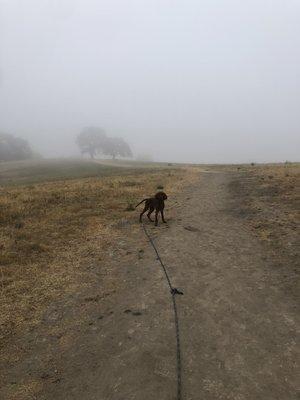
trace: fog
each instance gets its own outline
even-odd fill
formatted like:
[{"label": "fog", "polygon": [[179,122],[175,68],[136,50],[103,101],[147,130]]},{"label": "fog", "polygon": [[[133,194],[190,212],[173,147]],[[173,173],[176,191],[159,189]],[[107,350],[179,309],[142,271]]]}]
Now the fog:
[{"label": "fog", "polygon": [[66,0],[0,0],[0,130],[27,138],[36,150],[45,156],[54,157],[79,155],[74,139],[84,126],[102,126],[108,135],[121,136],[129,142],[135,154],[148,154],[158,161],[203,162],[259,162],[299,160],[300,92],[300,4],[297,0]]}]

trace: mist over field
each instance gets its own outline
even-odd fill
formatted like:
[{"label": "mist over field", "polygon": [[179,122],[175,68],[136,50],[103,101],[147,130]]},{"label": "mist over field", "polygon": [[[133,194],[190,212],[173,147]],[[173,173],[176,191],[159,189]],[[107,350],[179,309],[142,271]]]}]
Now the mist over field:
[{"label": "mist over field", "polygon": [[109,135],[122,137],[131,145],[134,155],[147,154],[157,161],[200,162],[220,163],[245,162],[299,161],[300,45],[300,3],[296,0],[243,0],[185,0],[153,0],[149,1],[137,0],[0,0],[0,130],[27,139],[35,150],[48,157],[75,156],[80,154],[74,139],[84,126],[101,126]]}]

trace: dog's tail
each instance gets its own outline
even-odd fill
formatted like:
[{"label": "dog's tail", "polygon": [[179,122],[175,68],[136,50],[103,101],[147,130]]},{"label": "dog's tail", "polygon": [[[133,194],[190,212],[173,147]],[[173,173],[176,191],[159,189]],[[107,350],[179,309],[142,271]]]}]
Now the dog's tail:
[{"label": "dog's tail", "polygon": [[147,200],[148,199],[144,199],[134,207],[136,208],[141,204]]}]

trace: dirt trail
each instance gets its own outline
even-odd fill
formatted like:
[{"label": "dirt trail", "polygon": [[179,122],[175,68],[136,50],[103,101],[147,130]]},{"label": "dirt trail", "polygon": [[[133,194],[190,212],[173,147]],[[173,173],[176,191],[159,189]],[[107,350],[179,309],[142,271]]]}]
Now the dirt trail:
[{"label": "dirt trail", "polygon": [[[184,296],[178,297],[178,303],[182,348],[183,378],[183,399],[190,400],[210,399],[251,400],[297,400],[297,365],[296,336],[298,331],[296,299],[279,284],[281,280],[280,272],[272,267],[272,259],[265,248],[232,211],[233,203],[228,190],[232,174],[221,173],[201,173],[198,183],[170,201],[177,202],[177,206],[165,211],[170,223],[157,227],[147,224],[150,234],[154,237],[161,256],[167,266],[173,285],[184,291]],[[56,381],[46,381],[37,398],[41,400],[150,400],[176,400],[176,347],[172,306],[168,287],[152,248],[132,216],[132,222],[121,227],[123,238],[118,249],[111,256],[122,287],[114,296],[108,296],[99,302],[95,301],[88,310],[90,323],[84,330],[79,327],[76,339],[68,349],[57,354],[56,368],[59,377]],[[90,294],[92,298],[97,295],[97,284]],[[30,373],[38,372],[38,362]]]}]

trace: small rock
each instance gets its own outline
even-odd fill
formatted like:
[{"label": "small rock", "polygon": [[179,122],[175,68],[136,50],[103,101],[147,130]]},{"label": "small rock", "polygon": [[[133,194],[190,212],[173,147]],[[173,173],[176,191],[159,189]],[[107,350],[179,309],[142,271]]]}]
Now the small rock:
[{"label": "small rock", "polygon": [[132,315],[137,316],[139,316],[143,314],[139,311],[134,311],[136,312],[132,312]]},{"label": "small rock", "polygon": [[100,298],[100,296],[98,295],[94,296],[87,297],[84,299],[86,302],[90,302],[93,301],[98,302]]},{"label": "small rock", "polygon": [[189,226],[185,226],[184,229],[185,229],[192,232],[199,232],[199,229],[194,227]]}]

